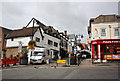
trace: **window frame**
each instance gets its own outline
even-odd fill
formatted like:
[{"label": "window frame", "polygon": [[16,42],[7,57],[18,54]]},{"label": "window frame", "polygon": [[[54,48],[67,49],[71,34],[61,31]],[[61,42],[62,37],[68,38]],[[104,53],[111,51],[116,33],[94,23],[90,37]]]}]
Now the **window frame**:
[{"label": "window frame", "polygon": [[[106,28],[102,28],[101,29],[101,37],[106,37]],[[105,31],[103,34],[102,30],[104,29]]]},{"label": "window frame", "polygon": [[53,41],[48,39],[48,45],[53,45]]},{"label": "window frame", "polygon": [[[120,32],[119,32],[120,31],[120,27],[116,27],[114,28],[114,35],[116,37],[116,36],[120,36]],[[116,34],[115,29],[118,29],[118,32]],[[117,35],[116,35],[117,34]]]},{"label": "window frame", "polygon": [[35,41],[36,39],[36,42],[40,42],[40,38],[36,37]]},{"label": "window frame", "polygon": [[54,42],[54,46],[57,47],[58,47],[58,43],[56,42]]}]

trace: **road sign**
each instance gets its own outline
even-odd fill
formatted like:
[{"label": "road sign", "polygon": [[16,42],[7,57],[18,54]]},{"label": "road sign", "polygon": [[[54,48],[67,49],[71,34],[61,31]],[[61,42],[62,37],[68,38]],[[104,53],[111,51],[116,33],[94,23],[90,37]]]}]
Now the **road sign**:
[{"label": "road sign", "polygon": [[18,55],[22,55],[22,53],[20,52],[18,52]]},{"label": "road sign", "polygon": [[72,43],[69,42],[68,45],[68,52],[66,53],[71,54],[72,54]]},{"label": "road sign", "polygon": [[69,59],[71,56],[71,54],[69,54]]},{"label": "road sign", "polygon": [[66,63],[66,60],[57,60],[57,63]]},{"label": "road sign", "polygon": [[67,54],[72,54],[72,51],[68,51],[70,52],[67,52]]},{"label": "road sign", "polygon": [[23,42],[19,41],[18,50],[18,52],[22,52],[22,43]]}]

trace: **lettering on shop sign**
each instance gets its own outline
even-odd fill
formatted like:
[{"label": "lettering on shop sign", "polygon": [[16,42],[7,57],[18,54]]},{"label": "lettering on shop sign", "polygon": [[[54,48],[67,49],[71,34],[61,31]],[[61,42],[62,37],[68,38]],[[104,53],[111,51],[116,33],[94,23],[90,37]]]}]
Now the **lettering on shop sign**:
[{"label": "lettering on shop sign", "polygon": [[103,43],[120,43],[120,41],[103,41]]}]

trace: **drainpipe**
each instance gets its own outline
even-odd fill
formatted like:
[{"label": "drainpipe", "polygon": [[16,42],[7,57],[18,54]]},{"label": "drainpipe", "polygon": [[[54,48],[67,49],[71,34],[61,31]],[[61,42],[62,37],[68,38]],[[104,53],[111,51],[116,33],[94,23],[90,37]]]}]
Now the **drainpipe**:
[{"label": "drainpipe", "polygon": [[34,28],[34,20],[33,18],[33,22],[32,33],[32,40],[33,40]]},{"label": "drainpipe", "polygon": [[111,25],[109,25],[110,31],[110,40],[111,38]]}]

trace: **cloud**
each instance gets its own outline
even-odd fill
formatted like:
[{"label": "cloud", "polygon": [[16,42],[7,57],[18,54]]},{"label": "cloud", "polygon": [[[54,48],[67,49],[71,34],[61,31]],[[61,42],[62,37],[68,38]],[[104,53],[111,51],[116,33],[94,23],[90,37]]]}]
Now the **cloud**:
[{"label": "cloud", "polygon": [[20,2],[22,3],[14,2],[4,2],[2,5],[2,11],[3,17],[2,19],[3,23],[2,25],[6,27],[8,27],[14,29],[20,28],[26,25],[30,20],[33,16],[34,17],[36,18],[46,25],[50,25],[54,27],[56,29],[60,31],[62,31],[67,30],[68,32],[69,33],[82,34],[84,35],[84,39],[83,37],[82,42],[86,42],[86,38],[88,38],[87,28],[89,24],[89,19],[92,17],[97,17],[98,15],[105,14],[117,14],[118,12],[118,3],[116,2]]}]

